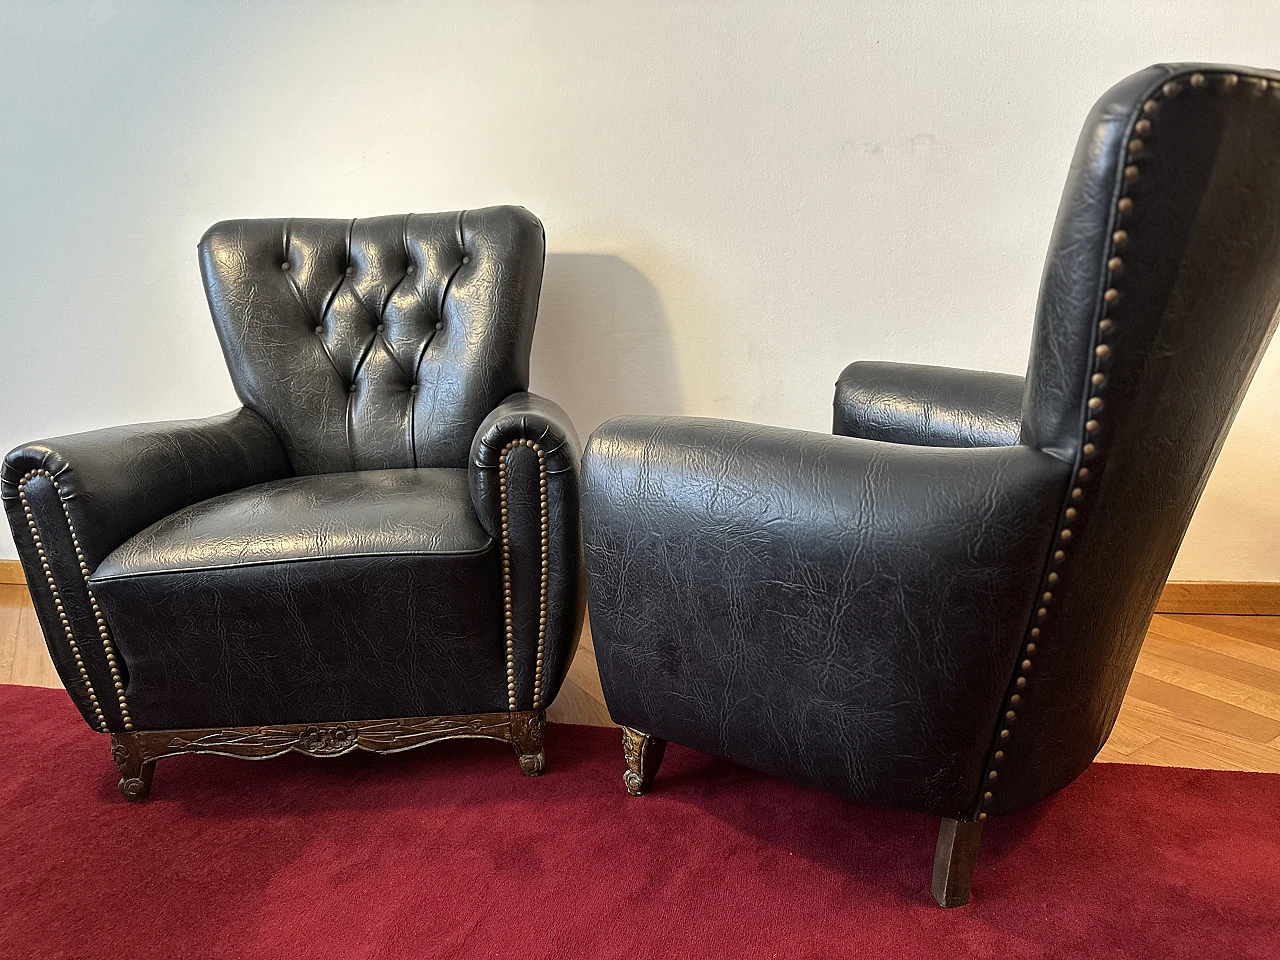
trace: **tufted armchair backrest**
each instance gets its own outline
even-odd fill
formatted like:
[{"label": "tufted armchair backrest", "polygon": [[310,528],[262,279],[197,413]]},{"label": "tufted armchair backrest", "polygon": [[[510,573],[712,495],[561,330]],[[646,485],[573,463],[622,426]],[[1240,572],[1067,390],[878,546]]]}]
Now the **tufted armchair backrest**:
[{"label": "tufted armchair backrest", "polygon": [[540,221],[523,208],[504,206],[462,212],[400,215],[357,220],[277,219],[223,221],[210,228],[199,243],[202,277],[219,339],[239,398],[273,426],[298,474],[406,467],[465,467],[474,433],[487,414],[508,394],[527,389],[530,355],[543,269],[544,239]]}]

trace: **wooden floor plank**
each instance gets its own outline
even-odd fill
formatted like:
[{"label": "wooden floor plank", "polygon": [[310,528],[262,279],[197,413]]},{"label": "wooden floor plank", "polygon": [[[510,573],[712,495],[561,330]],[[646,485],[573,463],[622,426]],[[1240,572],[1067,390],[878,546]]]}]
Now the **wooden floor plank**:
[{"label": "wooden floor plank", "polygon": [[8,682],[35,686],[56,687],[62,684],[50,657],[37,621],[35,611],[29,601],[19,609],[17,633],[25,642],[19,643],[15,642],[11,678]]},{"label": "wooden floor plank", "polygon": [[[1239,661],[1271,672],[1261,676],[1265,688],[1275,689],[1280,680],[1280,646],[1273,647],[1223,632],[1223,628],[1215,629],[1204,624],[1188,623],[1183,619],[1157,615],[1150,624],[1144,649],[1157,653],[1152,644],[1153,638],[1161,638],[1181,647],[1202,651],[1207,654],[1225,659],[1213,662],[1210,669],[1233,671],[1237,669],[1231,661]],[[1243,673],[1236,678],[1251,682]]]},{"label": "wooden floor plank", "polygon": [[1271,649],[1280,650],[1280,616],[1187,615],[1168,615],[1160,618],[1216,631],[1225,635],[1265,646]]},{"label": "wooden floor plank", "polygon": [[19,650],[30,646],[31,640],[26,634],[19,631],[22,614],[25,608],[30,608],[29,598],[25,587],[8,584],[0,584],[0,683],[18,683],[23,682],[15,677],[14,665]]},{"label": "wooden floor plank", "polygon": [[596,726],[613,726],[605,704],[571,679],[566,679],[556,700],[548,710],[548,719],[555,722],[572,723]]},{"label": "wooden floor plank", "polygon": [[[1239,686],[1241,690],[1257,691],[1264,696],[1263,702],[1274,700],[1275,709],[1280,710],[1280,672],[1237,657],[1228,652],[1209,649],[1180,640],[1173,640],[1152,631],[1145,639],[1142,653],[1146,656],[1176,663],[1200,676],[1212,676],[1216,682],[1228,681]],[[1255,649],[1263,649],[1254,644]]]},{"label": "wooden floor plank", "polygon": [[1132,762],[1129,758],[1138,749],[1158,739],[1159,734],[1148,729],[1145,725],[1124,723],[1119,720],[1097,758],[1103,762]]},{"label": "wooden floor plank", "polygon": [[1137,701],[1126,701],[1120,713],[1127,714],[1124,725],[1138,732],[1159,734],[1154,741],[1135,750],[1124,758],[1126,762],[1261,772],[1280,772],[1280,752],[1274,746],[1254,743],[1222,734],[1183,720],[1164,708]]},{"label": "wooden floor plank", "polygon": [[1143,673],[1135,672],[1128,689],[1125,702],[1136,700],[1168,710],[1172,715],[1205,728],[1262,744],[1268,743],[1280,734],[1280,722],[1204,694],[1191,691],[1177,685],[1150,677]]},{"label": "wooden floor plank", "polygon": [[1225,702],[1275,720],[1280,720],[1280,689],[1269,690],[1229,678],[1187,663],[1183,657],[1171,658],[1144,650],[1136,666],[1136,672]]}]

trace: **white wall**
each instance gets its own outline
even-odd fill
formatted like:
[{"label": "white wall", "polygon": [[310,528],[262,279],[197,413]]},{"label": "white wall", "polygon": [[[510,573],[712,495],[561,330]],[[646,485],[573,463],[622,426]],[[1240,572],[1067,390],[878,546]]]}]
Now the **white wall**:
[{"label": "white wall", "polygon": [[[1091,102],[1115,80],[1154,61],[1188,58],[1280,66],[1280,3],[988,1],[942,3],[502,3],[85,3],[66,5],[0,0],[0,445],[129,421],[208,415],[236,405],[206,312],[193,247],[209,222],[248,215],[348,216],[521,202],[545,221],[550,251],[535,356],[534,388],[564,403],[584,434],[617,411],[684,412],[827,430],[834,376],[851,359],[880,358],[1023,371],[1041,262],[1074,140]],[[1280,579],[1280,351],[1273,351],[1257,377],[1174,570],[1179,579]]]}]

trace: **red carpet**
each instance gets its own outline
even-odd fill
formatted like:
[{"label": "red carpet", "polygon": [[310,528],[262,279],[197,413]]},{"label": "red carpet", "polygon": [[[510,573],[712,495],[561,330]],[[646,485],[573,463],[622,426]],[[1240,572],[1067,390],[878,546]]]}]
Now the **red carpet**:
[{"label": "red carpet", "polygon": [[1032,810],[987,825],[971,906],[946,912],[933,906],[928,890],[936,823],[927,818],[875,809],[757,775],[679,747],[670,748],[654,794],[634,800],[623,791],[620,738],[615,731],[553,725],[548,732],[548,773],[538,781],[522,778],[510,748],[485,742],[453,742],[390,758],[361,756],[325,761],[294,757],[255,763],[211,756],[160,761],[150,804],[128,805],[118,796],[106,738],[88,731],[61,691],[0,686],[6,757],[0,789],[0,957],[234,958],[959,957],[1266,957],[1280,957],[1280,776],[1097,764],[1072,788]]}]

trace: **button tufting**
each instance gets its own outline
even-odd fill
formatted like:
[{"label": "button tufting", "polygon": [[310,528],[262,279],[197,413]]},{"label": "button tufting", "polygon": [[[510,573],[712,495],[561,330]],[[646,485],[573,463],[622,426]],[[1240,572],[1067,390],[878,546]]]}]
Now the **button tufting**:
[{"label": "button tufting", "polygon": [[415,395],[419,389],[418,385],[415,383],[410,386],[410,392]]},{"label": "button tufting", "polygon": [[357,386],[354,382],[349,385],[349,392],[355,393]]},{"label": "button tufting", "polygon": [[379,323],[376,327],[377,332],[383,332],[385,329],[385,324]]},{"label": "button tufting", "polygon": [[345,275],[350,276],[354,274],[355,270],[354,266],[348,265],[345,270]]},{"label": "button tufting", "polygon": [[280,269],[283,271],[289,271],[291,268],[291,264],[287,261],[281,263]]},{"label": "button tufting", "polygon": [[443,322],[437,322],[435,325],[435,330],[439,330],[443,329],[444,325]]},{"label": "button tufting", "polygon": [[314,329],[315,334],[319,335],[323,333],[323,326],[317,325]]},{"label": "button tufting", "polygon": [[409,265],[406,269],[406,275],[413,275],[416,270],[415,266]]},{"label": "button tufting", "polygon": [[462,264],[466,265],[470,263],[471,259],[469,255],[464,255],[462,258]]}]

